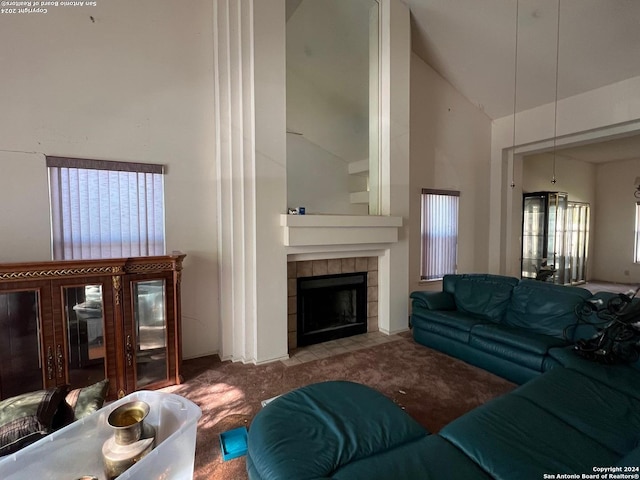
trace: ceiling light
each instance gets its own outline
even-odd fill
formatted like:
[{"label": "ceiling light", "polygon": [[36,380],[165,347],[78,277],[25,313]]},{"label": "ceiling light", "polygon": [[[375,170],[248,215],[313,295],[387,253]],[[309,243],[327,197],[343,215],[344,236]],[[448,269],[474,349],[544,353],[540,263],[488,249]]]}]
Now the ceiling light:
[{"label": "ceiling light", "polygon": [[515,30],[515,44],[514,67],[514,87],[513,110],[513,127],[512,131],[513,139],[512,162],[511,182],[509,186],[513,189],[515,186],[515,154],[516,132],[516,127],[517,83],[517,68],[518,46],[518,28],[519,20],[518,22],[519,10],[519,0],[517,0],[516,5]]},{"label": "ceiling light", "polygon": [[556,175],[556,155],[557,133],[557,118],[558,100],[559,56],[559,45],[560,23],[560,0],[558,0],[557,13],[557,26],[556,49],[556,60],[555,83],[555,91],[554,114],[554,125],[553,148],[553,155],[552,178],[551,182],[554,186],[557,182]]}]

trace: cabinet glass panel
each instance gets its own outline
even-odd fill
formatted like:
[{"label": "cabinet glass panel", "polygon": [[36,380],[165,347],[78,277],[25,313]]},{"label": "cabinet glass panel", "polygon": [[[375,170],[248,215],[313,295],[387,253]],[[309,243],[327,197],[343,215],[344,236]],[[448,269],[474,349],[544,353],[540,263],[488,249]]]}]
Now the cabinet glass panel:
[{"label": "cabinet glass panel", "polygon": [[522,275],[523,278],[535,278],[544,260],[543,258],[545,234],[545,198],[541,196],[533,197],[524,198],[523,219],[523,236],[522,240],[523,244]]},{"label": "cabinet glass panel", "polygon": [[39,310],[39,296],[37,290],[0,293],[0,398],[6,398],[30,391],[43,389],[42,363]]},{"label": "cabinet glass panel", "polygon": [[75,287],[64,287],[64,293],[66,324],[68,370],[69,380],[73,388],[77,388],[90,385],[105,378],[105,348],[102,285],[84,285]]},{"label": "cabinet glass panel", "polygon": [[567,207],[567,256],[567,283],[584,283],[586,280],[586,259],[588,242],[589,220],[590,205],[586,203],[572,202],[568,202]]},{"label": "cabinet glass panel", "polygon": [[554,276],[554,283],[563,284],[567,283],[566,273],[566,235],[565,237],[566,222],[567,194],[556,193],[549,195],[549,216],[547,260],[548,265],[552,265],[556,272]]},{"label": "cabinet glass panel", "polygon": [[141,388],[154,382],[166,380],[168,374],[167,353],[166,311],[165,290],[165,280],[154,280],[133,282],[134,320],[137,340],[136,351],[136,369],[137,375],[136,388]]}]

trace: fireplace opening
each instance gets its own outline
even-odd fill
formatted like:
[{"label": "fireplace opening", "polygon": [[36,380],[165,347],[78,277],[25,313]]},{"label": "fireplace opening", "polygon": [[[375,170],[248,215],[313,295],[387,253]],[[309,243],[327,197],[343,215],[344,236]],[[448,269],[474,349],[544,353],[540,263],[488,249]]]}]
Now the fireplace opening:
[{"label": "fireplace opening", "polygon": [[367,272],[362,272],[344,274],[297,278],[297,343],[299,347],[367,332]]}]

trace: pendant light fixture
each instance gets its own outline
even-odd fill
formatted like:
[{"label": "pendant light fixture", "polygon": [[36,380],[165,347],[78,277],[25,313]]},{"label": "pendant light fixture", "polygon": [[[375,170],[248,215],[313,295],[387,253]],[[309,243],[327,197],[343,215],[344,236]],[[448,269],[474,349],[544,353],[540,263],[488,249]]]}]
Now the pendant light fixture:
[{"label": "pendant light fixture", "polygon": [[513,144],[512,157],[511,180],[510,187],[515,189],[515,153],[516,131],[516,118],[517,96],[517,86],[518,46],[519,0],[517,0],[516,3],[515,28],[515,43],[514,66],[514,86],[513,109],[513,113],[512,146]]},{"label": "pendant light fixture", "polygon": [[560,23],[560,10],[561,0],[558,0],[557,5],[557,25],[556,48],[556,59],[555,82],[555,90],[554,113],[554,125],[553,148],[552,175],[551,184],[555,185],[557,183],[556,174],[556,157],[557,135],[557,121],[558,99],[559,58],[559,45]]}]

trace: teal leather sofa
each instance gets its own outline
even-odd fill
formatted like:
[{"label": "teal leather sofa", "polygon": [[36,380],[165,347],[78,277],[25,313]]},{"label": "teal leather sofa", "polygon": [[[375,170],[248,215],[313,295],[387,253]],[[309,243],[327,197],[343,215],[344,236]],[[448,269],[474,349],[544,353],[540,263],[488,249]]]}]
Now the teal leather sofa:
[{"label": "teal leather sofa", "polygon": [[445,277],[443,292],[413,294],[412,324],[415,340],[466,360],[522,385],[454,420],[437,433],[428,432],[388,398],[368,387],[348,382],[327,382],[309,385],[285,394],[268,404],[252,421],[248,435],[247,469],[250,480],[490,480],[537,480],[545,478],[624,478],[640,478],[640,368],[638,364],[605,365],[593,362],[576,354],[570,342],[593,333],[593,326],[576,326],[575,308],[587,300],[611,298],[611,293],[592,296],[587,290],[493,275],[458,275]]},{"label": "teal leather sofa", "polygon": [[365,386],[347,382],[327,382],[306,386],[284,395],[268,404],[253,420],[248,433],[247,469],[250,480],[490,480],[536,480],[559,474],[569,478],[594,478],[598,468],[606,468],[619,473],[637,474],[640,463],[640,372],[630,365],[600,365],[578,357],[569,349],[557,349],[557,361],[566,363],[487,403],[456,419],[436,434],[430,434],[399,407],[381,394]]},{"label": "teal leather sofa", "polygon": [[559,365],[558,361],[548,352],[555,348],[561,348],[573,343],[579,338],[587,338],[595,333],[595,329],[587,325],[577,326],[576,308],[592,297],[591,291],[578,287],[563,286],[527,279],[519,280],[513,277],[485,274],[446,275],[443,280],[443,290],[438,292],[419,291],[411,293],[412,305],[411,322],[415,341],[473,364],[519,384],[523,383]]}]

